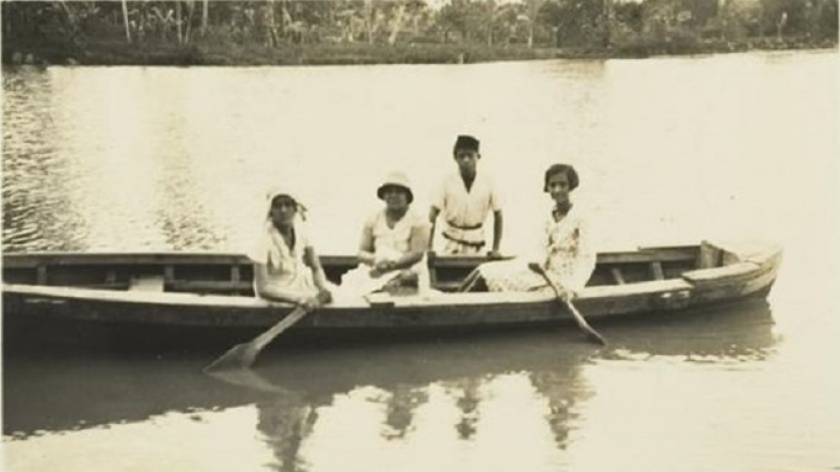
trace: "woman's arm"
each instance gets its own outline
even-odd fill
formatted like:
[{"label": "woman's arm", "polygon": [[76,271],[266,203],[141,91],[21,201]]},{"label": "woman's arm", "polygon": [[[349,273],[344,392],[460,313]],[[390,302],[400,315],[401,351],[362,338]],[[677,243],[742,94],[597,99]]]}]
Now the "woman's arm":
[{"label": "woman's arm", "polygon": [[375,265],[375,252],[372,226],[368,223],[366,223],[363,229],[357,257],[361,263],[371,266]]},{"label": "woman's arm", "polygon": [[429,226],[424,224],[419,224],[412,227],[409,242],[409,249],[407,253],[392,263],[391,269],[406,269],[414,265],[422,259],[428,247],[429,235]]},{"label": "woman's arm", "polygon": [[304,250],[304,262],[312,271],[314,282],[319,291],[328,291],[326,278],[320,259],[312,246],[307,246]]},{"label": "woman's arm", "polygon": [[312,246],[308,246],[304,248],[303,257],[303,261],[312,271],[312,279],[315,283],[315,287],[317,287],[319,292],[329,292],[329,288],[327,286],[327,276],[324,272],[324,268],[321,264],[321,260],[315,250]]}]

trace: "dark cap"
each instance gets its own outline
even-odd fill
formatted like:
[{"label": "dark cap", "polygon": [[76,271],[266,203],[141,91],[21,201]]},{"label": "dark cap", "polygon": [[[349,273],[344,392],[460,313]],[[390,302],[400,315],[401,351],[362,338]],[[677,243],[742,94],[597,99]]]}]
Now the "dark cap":
[{"label": "dark cap", "polygon": [[479,152],[479,140],[471,136],[467,135],[459,135],[456,140],[453,152],[457,152],[459,150],[468,150],[472,151]]}]

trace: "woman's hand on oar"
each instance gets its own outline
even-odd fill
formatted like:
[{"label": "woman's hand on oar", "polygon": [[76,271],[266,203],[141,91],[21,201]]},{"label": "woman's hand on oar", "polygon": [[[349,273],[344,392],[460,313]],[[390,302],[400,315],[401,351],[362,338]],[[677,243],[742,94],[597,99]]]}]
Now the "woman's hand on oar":
[{"label": "woman's hand on oar", "polygon": [[607,344],[606,340],[596,331],[589,325],[571,301],[571,297],[569,292],[560,288],[550,277],[546,272],[544,267],[537,263],[528,263],[529,269],[541,275],[553,290],[558,301],[564,303],[572,314],[579,327],[586,335],[589,340],[603,345]]},{"label": "woman's hand on oar", "polygon": [[320,305],[331,302],[332,297],[329,291],[323,290],[317,294],[317,303],[303,303],[290,313],[270,328],[250,341],[245,343],[238,344],[204,368],[205,373],[225,370],[249,368],[254,362],[264,347],[274,339]]}]

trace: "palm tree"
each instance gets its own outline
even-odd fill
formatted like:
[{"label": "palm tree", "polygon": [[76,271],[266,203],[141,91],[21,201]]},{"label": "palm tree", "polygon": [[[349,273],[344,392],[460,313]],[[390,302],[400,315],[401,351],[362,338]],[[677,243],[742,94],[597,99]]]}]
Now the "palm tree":
[{"label": "palm tree", "polygon": [[130,24],[129,26],[128,9],[127,0],[122,0],[122,8],[123,18],[127,42],[131,43]]},{"label": "palm tree", "polygon": [[604,19],[604,42],[603,46],[606,48],[610,48],[612,41],[612,19],[613,13],[612,0],[605,0],[603,5],[604,9],[603,15]]},{"label": "palm tree", "polygon": [[407,19],[406,8],[406,4],[400,4],[392,11],[393,15],[389,24],[391,30],[388,39],[389,46],[395,44],[396,40],[404,25]]},{"label": "palm tree", "polygon": [[206,34],[206,30],[208,25],[209,11],[209,0],[203,0],[202,22],[201,23],[201,32],[202,38]]},{"label": "palm tree", "polygon": [[183,43],[182,30],[181,19],[182,21],[182,9],[180,0],[176,0],[176,28],[178,45]]},{"label": "palm tree", "polygon": [[541,8],[545,0],[527,0],[527,15],[523,15],[528,18],[528,47],[531,48],[533,47],[534,39],[534,29],[537,17],[537,15]]}]

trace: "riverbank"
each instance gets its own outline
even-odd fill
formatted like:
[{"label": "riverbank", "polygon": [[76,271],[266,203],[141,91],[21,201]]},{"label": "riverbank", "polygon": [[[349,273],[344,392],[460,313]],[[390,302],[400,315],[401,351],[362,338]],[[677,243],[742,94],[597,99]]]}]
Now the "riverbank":
[{"label": "riverbank", "polygon": [[730,41],[713,39],[675,38],[660,41],[640,40],[623,42],[608,48],[564,48],[528,47],[524,45],[491,46],[470,44],[402,44],[390,45],[365,43],[286,45],[274,47],[252,44],[216,44],[208,43],[181,45],[160,42],[128,43],[120,41],[90,43],[83,46],[71,46],[66,43],[3,44],[3,64],[127,65],[207,65],[230,66],[275,65],[353,65],[376,64],[442,64],[532,60],[588,58],[643,58],[662,55],[685,55],[739,52],[760,50],[837,49],[837,39],[816,40],[805,37],[763,37]]}]

